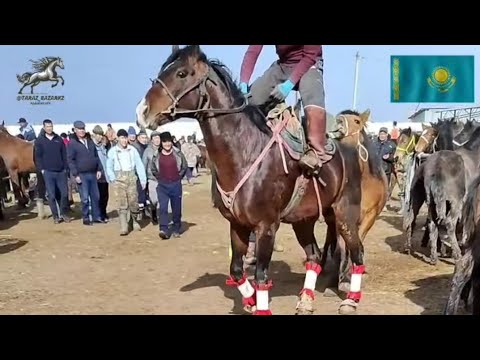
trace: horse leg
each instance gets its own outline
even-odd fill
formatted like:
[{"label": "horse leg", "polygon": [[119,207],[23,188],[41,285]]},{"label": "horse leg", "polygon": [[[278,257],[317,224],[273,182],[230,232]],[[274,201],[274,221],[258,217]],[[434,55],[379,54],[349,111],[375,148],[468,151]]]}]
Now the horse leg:
[{"label": "horse leg", "polygon": [[345,242],[346,248],[346,253],[350,254],[350,259],[352,263],[352,273],[351,277],[350,288],[347,294],[347,298],[342,302],[339,308],[339,314],[346,314],[355,312],[361,297],[361,288],[362,276],[365,272],[365,268],[363,258],[363,245],[359,237],[358,230],[355,219],[357,214],[344,203],[335,205],[335,211],[337,222],[337,230]]},{"label": "horse leg", "polygon": [[226,282],[227,285],[237,287],[242,296],[244,308],[247,312],[252,312],[256,303],[255,296],[255,290],[247,278],[247,274],[243,271],[243,258],[247,252],[248,240],[250,230],[232,222],[230,224],[230,231],[232,254],[230,266],[230,276]]},{"label": "horse leg", "polygon": [[428,210],[429,222],[428,226],[429,232],[430,257],[429,262],[432,265],[436,265],[438,258],[438,250],[437,246],[438,232],[438,223],[437,225],[435,206],[434,204],[429,204]]},{"label": "horse leg", "polygon": [[[459,260],[461,256],[461,249],[460,249],[456,233],[456,225],[457,225],[460,214],[455,214],[455,217],[450,214],[448,215],[445,223],[448,236],[450,239],[451,246],[452,250],[452,256],[455,261]],[[443,243],[442,242],[442,254],[445,247]]]},{"label": "horse leg", "polygon": [[404,253],[409,255],[411,251],[411,241],[412,237],[416,224],[416,220],[419,212],[425,200],[425,194],[422,186],[421,192],[412,192],[411,196],[412,206],[410,209],[406,209],[404,220],[404,228],[406,235],[406,241],[404,247]]},{"label": "horse leg", "polygon": [[273,251],[276,233],[280,223],[269,223],[271,224],[260,223],[256,230],[257,244],[256,246],[257,260],[255,272],[255,278],[256,286],[255,284],[256,296],[256,309],[253,315],[271,315],[272,313],[269,307],[269,291],[272,285],[271,279],[269,279],[267,274]]},{"label": "horse leg", "polygon": [[324,214],[325,223],[327,224],[327,230],[325,243],[323,248],[323,252],[321,257],[320,264],[321,268],[324,269],[328,258],[330,248],[332,256],[336,247],[336,240],[337,236],[335,224],[335,216],[333,211],[330,207]]},{"label": "horse leg", "polygon": [[471,277],[473,268],[473,258],[471,249],[468,249],[462,257],[455,263],[455,267],[453,277],[452,277],[449,295],[446,306],[444,311],[444,315],[452,315],[456,314],[458,306],[460,299],[460,295],[465,285]]},{"label": "horse leg", "polygon": [[18,201],[18,207],[22,209],[23,208],[25,207],[27,202],[23,193],[21,184],[20,183],[20,178],[17,170],[9,170],[9,174],[13,187],[14,194],[16,198]]},{"label": "horse leg", "polygon": [[472,285],[473,300],[472,315],[480,315],[480,264],[478,264],[475,260],[475,263],[473,267],[472,276],[472,282],[471,287]]},{"label": "horse leg", "polygon": [[292,225],[298,241],[306,253],[306,275],[303,288],[300,293],[296,308],[296,315],[306,315],[314,313],[313,303],[315,298],[315,288],[318,275],[320,274],[322,269],[320,265],[320,250],[318,247],[314,234],[315,221],[308,221],[310,222],[296,223]]}]

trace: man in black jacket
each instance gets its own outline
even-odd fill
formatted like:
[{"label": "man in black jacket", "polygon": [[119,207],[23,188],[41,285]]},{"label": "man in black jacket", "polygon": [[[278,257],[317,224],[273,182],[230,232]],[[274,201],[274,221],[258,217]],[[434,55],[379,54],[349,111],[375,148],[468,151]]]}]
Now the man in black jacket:
[{"label": "man in black jacket", "polygon": [[[101,217],[99,203],[99,193],[97,181],[102,175],[101,171],[102,167],[99,159],[96,147],[92,140],[87,134],[85,130],[85,124],[81,121],[74,121],[74,127],[75,133],[71,140],[67,146],[67,156],[70,172],[78,185],[82,204],[83,225],[92,225],[93,222],[98,223],[106,223]],[[92,210],[91,219],[90,221],[90,205]]]},{"label": "man in black jacket", "polygon": [[382,160],[382,166],[384,170],[387,177],[388,182],[390,185],[390,180],[393,168],[394,159],[394,155],[396,150],[396,144],[388,138],[388,130],[385,126],[379,129],[379,134],[375,142],[376,149],[377,153]]},{"label": "man in black jacket", "polygon": [[[35,145],[35,162],[38,169],[43,175],[48,195],[49,204],[55,224],[60,223],[62,219],[66,222],[70,222],[70,218],[66,214],[69,206],[68,199],[67,168],[68,170],[66,149],[62,138],[53,132],[53,124],[51,120],[47,119],[43,121],[43,131],[36,140]],[[60,193],[59,211],[58,212],[56,195],[57,191]]]}]

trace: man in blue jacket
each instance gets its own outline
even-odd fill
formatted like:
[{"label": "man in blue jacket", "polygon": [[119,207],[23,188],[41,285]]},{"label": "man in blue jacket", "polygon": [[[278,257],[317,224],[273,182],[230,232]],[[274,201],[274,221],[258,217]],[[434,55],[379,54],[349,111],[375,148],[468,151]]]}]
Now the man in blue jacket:
[{"label": "man in blue jacket", "polygon": [[[101,175],[101,164],[97,152],[96,146],[92,140],[87,134],[85,128],[85,124],[81,121],[74,121],[74,130],[75,132],[67,146],[67,156],[70,172],[78,185],[82,204],[83,225],[92,225],[92,222],[99,223],[106,223],[101,217],[99,205],[99,191],[97,182]],[[89,204],[92,210],[92,220],[90,220]]]},{"label": "man in blue jacket", "polygon": [[[67,157],[65,146],[62,138],[53,132],[53,124],[51,120],[47,119],[43,121],[43,130],[39,135],[35,142],[35,163],[37,168],[43,175],[48,196],[49,204],[55,224],[62,222],[60,221],[70,222],[70,218],[65,214],[68,210],[69,206],[68,202]],[[60,193],[59,210],[57,208],[57,192]]]}]

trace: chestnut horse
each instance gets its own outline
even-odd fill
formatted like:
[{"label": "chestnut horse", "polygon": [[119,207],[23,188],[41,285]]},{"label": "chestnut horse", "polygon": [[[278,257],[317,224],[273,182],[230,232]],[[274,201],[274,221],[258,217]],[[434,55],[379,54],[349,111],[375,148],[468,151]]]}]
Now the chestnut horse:
[{"label": "chestnut horse", "polygon": [[[246,105],[246,99],[237,86],[225,66],[216,61],[208,59],[198,45],[191,45],[181,49],[174,47],[173,52],[163,65],[157,77],[136,109],[137,124],[153,130],[178,118],[187,116],[198,119],[202,131],[209,156],[217,178],[216,191],[222,198],[219,208],[221,215],[230,222],[230,235],[233,254],[231,259],[229,285],[236,286],[242,295],[244,304],[258,315],[271,314],[268,292],[272,284],[267,273],[272,255],[276,233],[281,222],[291,224],[298,240],[307,255],[305,283],[299,297],[297,312],[304,314],[312,313],[316,280],[322,269],[320,265],[321,255],[314,234],[315,223],[323,213],[333,212],[336,224],[335,229],[344,239],[353,264],[352,288],[338,310],[342,313],[355,311],[361,296],[360,286],[363,272],[363,247],[358,234],[361,195],[360,184],[360,171],[355,148],[335,141],[336,151],[332,159],[323,166],[320,172],[322,181],[306,176],[297,161],[284,154],[280,132],[285,120],[295,116],[290,108],[281,114],[285,118],[271,129],[267,124],[265,115],[259,107]],[[244,273],[243,258],[246,254],[250,232],[255,231],[257,242],[256,253],[255,286],[251,284]],[[290,207],[292,195],[298,198],[300,202]],[[297,185],[304,184],[302,194],[298,196]],[[279,142],[278,146],[273,147],[275,141]]]},{"label": "chestnut horse", "polygon": [[[388,198],[388,181],[373,143],[364,130],[367,124],[371,112],[368,110],[361,114],[353,111],[343,111],[337,117],[337,123],[336,128],[328,135],[332,138],[336,138],[342,143],[348,144],[356,148],[358,152],[358,160],[361,173],[361,201],[359,234],[360,240],[363,242],[366,236],[385,206]],[[342,255],[342,264],[339,275],[339,291],[348,292],[349,279],[349,268],[344,260],[348,259]],[[326,258],[330,241],[336,241],[327,236],[323,257]],[[345,248],[343,241],[338,241],[343,255]]]},{"label": "chestnut horse", "polygon": [[[42,181],[43,177],[41,173],[37,172],[34,160],[34,143],[20,139],[10,134],[2,122],[0,126],[0,155],[3,159],[14,189],[14,193],[17,198],[20,207],[24,207],[28,202],[27,194],[28,190],[22,179],[25,174],[36,173],[38,182]],[[36,190],[40,193],[37,197],[38,217],[44,218],[43,196],[45,191],[44,186],[38,186]]]}]

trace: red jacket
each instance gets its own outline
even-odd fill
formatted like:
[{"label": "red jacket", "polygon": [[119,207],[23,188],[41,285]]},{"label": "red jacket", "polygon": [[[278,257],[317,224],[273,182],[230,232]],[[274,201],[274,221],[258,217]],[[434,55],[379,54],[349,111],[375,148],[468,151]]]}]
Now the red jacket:
[{"label": "red jacket", "polygon": [[[322,55],[322,45],[275,45],[280,64],[288,67],[292,67],[293,69],[290,79],[296,86],[297,84],[305,73],[313,66]],[[240,81],[247,83],[249,82],[257,60],[262,50],[264,45],[250,45],[247,50],[242,63],[240,77]]]}]

